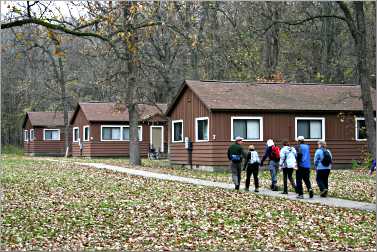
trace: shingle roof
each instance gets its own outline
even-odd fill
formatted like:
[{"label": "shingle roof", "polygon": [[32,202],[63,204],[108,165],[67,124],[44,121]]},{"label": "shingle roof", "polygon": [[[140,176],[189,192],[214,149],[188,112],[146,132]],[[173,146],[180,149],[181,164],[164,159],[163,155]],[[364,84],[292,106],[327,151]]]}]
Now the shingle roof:
[{"label": "shingle roof", "polygon": [[[24,126],[28,117],[30,121],[33,126],[40,127],[59,127],[64,126],[64,113],[62,112],[27,112],[24,123]],[[69,121],[71,117],[73,113],[73,112],[69,112],[68,115],[68,119]]]},{"label": "shingle roof", "polygon": [[[181,93],[186,85],[195,93],[208,109],[213,110],[282,110],[286,111],[293,110],[324,111],[362,111],[361,91],[360,86],[356,85],[336,84],[305,84],[271,83],[255,83],[233,82],[209,81],[198,81],[186,80],[184,85],[180,90]],[[375,90],[372,90],[373,105],[375,109]],[[172,110],[170,105],[167,114]],[[176,101],[172,102],[173,107]],[[179,99],[179,95],[175,98]]]},{"label": "shingle roof", "polygon": [[[124,105],[120,105],[115,103],[107,102],[80,102],[75,112],[75,115],[79,107],[80,107],[85,115],[88,121],[110,121],[114,122],[119,121],[129,121],[129,116],[128,111]],[[140,120],[146,120],[156,115],[159,115],[165,113],[167,106],[166,104],[157,104],[162,111],[162,113],[156,106],[144,104],[139,104],[138,108],[140,115]],[[71,120],[74,120],[74,115]]]}]

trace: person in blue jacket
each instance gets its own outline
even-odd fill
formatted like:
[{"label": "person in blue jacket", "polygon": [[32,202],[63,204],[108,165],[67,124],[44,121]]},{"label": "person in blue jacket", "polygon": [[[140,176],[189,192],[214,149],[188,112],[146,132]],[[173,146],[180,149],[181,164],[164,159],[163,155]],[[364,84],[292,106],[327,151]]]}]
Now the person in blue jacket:
[{"label": "person in blue jacket", "polygon": [[371,177],[373,173],[376,169],[376,159],[373,159],[372,162],[369,174]]},{"label": "person in blue jacket", "polygon": [[319,141],[318,144],[318,148],[315,153],[314,160],[314,165],[316,172],[316,179],[318,186],[320,190],[320,196],[323,197],[327,197],[328,191],[328,178],[331,170],[332,164],[332,155],[330,151],[327,147],[327,145],[325,141]]},{"label": "person in blue jacket", "polygon": [[295,147],[297,155],[297,165],[296,178],[297,198],[301,199],[305,198],[303,196],[303,186],[302,182],[305,181],[304,182],[309,193],[309,197],[312,198],[314,197],[312,186],[311,187],[310,174],[311,163],[310,154],[310,147],[309,145],[304,143],[305,140],[303,136],[298,136],[297,141],[298,139],[298,143]]}]

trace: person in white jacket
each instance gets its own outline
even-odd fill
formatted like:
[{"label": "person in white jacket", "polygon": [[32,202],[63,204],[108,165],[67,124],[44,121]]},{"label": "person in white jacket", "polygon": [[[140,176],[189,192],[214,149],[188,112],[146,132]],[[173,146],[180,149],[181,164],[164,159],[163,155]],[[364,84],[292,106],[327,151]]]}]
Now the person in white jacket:
[{"label": "person in white jacket", "polygon": [[280,155],[279,170],[283,169],[283,180],[284,188],[282,194],[288,194],[288,187],[287,182],[288,178],[292,186],[295,190],[296,192],[296,186],[292,176],[293,174],[293,170],[297,169],[297,163],[296,158],[297,154],[295,148],[290,146],[288,141],[283,141],[283,147],[280,152]]}]

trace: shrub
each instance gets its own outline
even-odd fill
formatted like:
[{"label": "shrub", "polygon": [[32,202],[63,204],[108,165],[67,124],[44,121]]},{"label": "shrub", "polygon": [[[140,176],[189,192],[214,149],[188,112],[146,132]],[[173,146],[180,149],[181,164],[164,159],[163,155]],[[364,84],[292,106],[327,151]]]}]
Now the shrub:
[{"label": "shrub", "polygon": [[2,154],[6,154],[19,155],[23,155],[23,151],[22,148],[18,147],[19,146],[10,145],[6,145],[2,147]]}]

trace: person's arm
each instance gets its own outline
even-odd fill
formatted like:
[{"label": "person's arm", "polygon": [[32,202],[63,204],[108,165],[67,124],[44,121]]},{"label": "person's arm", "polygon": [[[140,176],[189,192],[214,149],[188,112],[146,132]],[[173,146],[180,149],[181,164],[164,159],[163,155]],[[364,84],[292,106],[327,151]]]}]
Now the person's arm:
[{"label": "person's arm", "polygon": [[230,148],[229,146],[227,153],[228,158],[231,162],[230,150]]},{"label": "person's arm", "polygon": [[282,166],[284,161],[285,161],[286,157],[286,152],[283,150],[286,148],[282,148],[280,151],[280,157],[279,164],[279,168],[280,170]]},{"label": "person's arm", "polygon": [[316,150],[314,157],[314,167],[316,171],[317,169],[317,167],[321,158],[320,159],[320,155],[319,151],[321,150],[318,150],[320,149]]},{"label": "person's arm", "polygon": [[270,154],[271,150],[270,146],[269,148],[268,146],[265,150],[265,153],[263,157],[262,158],[261,162],[261,166],[263,166],[263,163],[267,158]]},{"label": "person's arm", "polygon": [[248,164],[250,159],[251,159],[251,152],[248,152],[247,157],[246,155],[246,159],[244,165],[244,169],[246,169],[247,165]]}]

